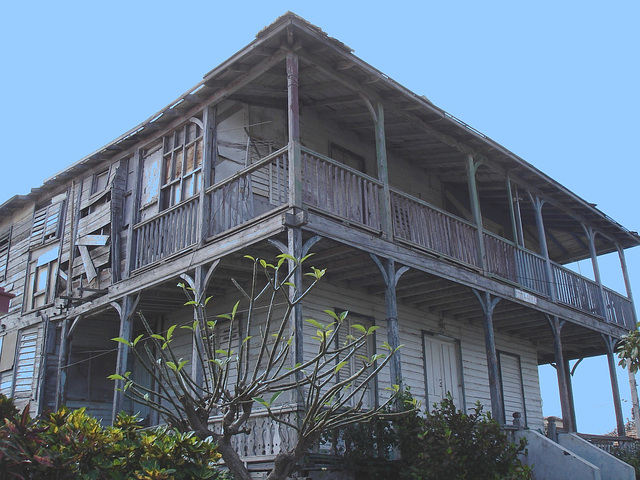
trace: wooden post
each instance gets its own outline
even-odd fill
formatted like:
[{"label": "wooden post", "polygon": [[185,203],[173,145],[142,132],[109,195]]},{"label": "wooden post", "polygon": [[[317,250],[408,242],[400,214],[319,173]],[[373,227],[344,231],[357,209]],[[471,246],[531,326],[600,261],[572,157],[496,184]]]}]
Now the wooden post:
[{"label": "wooden post", "polygon": [[530,197],[534,208],[537,228],[541,252],[545,260],[545,272],[546,276],[548,293],[551,300],[555,301],[557,297],[551,262],[549,255],[542,213],[542,209],[544,205],[544,200],[533,196],[530,193]]},{"label": "wooden post", "polygon": [[563,421],[564,428],[569,432],[575,432],[575,427],[572,422],[573,416],[571,405],[569,388],[568,383],[568,372],[566,369],[567,364],[564,359],[561,337],[561,330],[565,323],[556,316],[546,316],[552,331],[554,339],[554,353],[560,398]]},{"label": "wooden post", "polygon": [[[56,390],[55,406],[56,410],[66,403],[67,371],[68,356],[70,341],[68,337],[69,325],[70,318],[65,318],[62,323],[60,342],[60,347],[58,357],[58,362]],[[79,321],[81,317],[79,316],[75,318],[75,322]]]},{"label": "wooden post", "polygon": [[[387,325],[387,335],[389,345],[395,350],[400,344],[396,289],[399,279],[410,268],[406,266],[396,270],[394,259],[388,258],[384,264],[375,254],[369,254],[380,270],[385,286],[385,305]],[[403,389],[402,366],[400,351],[396,351],[390,363],[391,383],[399,386],[401,390]]]},{"label": "wooden post", "polygon": [[386,146],[384,117],[384,107],[382,101],[379,100],[376,105],[376,114],[374,118],[375,126],[376,152],[378,180],[383,184],[382,196],[380,199],[380,210],[382,231],[384,236],[390,241],[393,241],[393,223],[391,209],[391,201]]},{"label": "wooden post", "polygon": [[473,218],[476,226],[478,247],[477,253],[478,265],[484,270],[486,270],[486,259],[484,239],[482,215],[481,211],[480,202],[475,175],[479,166],[481,165],[481,162],[475,162],[471,155],[467,155],[467,163],[466,165],[469,194]]},{"label": "wooden post", "polygon": [[143,167],[142,164],[143,160],[139,150],[137,148],[131,161],[134,163],[134,177],[135,181],[133,186],[132,193],[131,208],[129,212],[129,218],[125,220],[128,224],[128,233],[126,245],[127,258],[125,267],[124,278],[128,278],[132,270],[134,270],[137,262],[137,240],[135,237],[134,226],[139,217],[141,184],[142,184]]},{"label": "wooden post", "polygon": [[213,167],[217,146],[217,135],[216,122],[217,106],[206,107],[203,112],[203,123],[204,127],[203,136],[203,158],[201,180],[199,199],[198,226],[198,238],[201,244],[207,239],[210,233],[210,200],[205,191],[212,185],[213,179]]},{"label": "wooden post", "polygon": [[617,363],[615,358],[614,351],[616,340],[610,336],[601,334],[605,344],[607,352],[607,357],[610,375],[615,413],[616,417],[618,436],[626,436],[625,428],[625,424],[622,410],[621,401],[617,377],[616,367]]},{"label": "wooden post", "polygon": [[[134,299],[130,294],[124,297],[121,304],[114,302],[110,303],[118,312],[120,319],[119,337],[126,339],[127,341],[131,341],[133,332],[132,314],[140,298],[140,294]],[[129,347],[122,343],[118,343],[117,352],[116,373],[123,376],[126,372],[128,363]],[[123,383],[120,379],[115,382],[112,413],[112,422],[115,421],[117,414],[122,410],[124,402],[124,395],[122,391]]]},{"label": "wooden post", "polygon": [[577,422],[575,406],[573,390],[572,383],[572,373],[569,362],[568,360],[564,360],[564,367],[566,376],[569,404],[572,424],[574,431],[577,431]]},{"label": "wooden post", "polygon": [[590,225],[581,224],[587,237],[595,280],[598,286],[599,292],[600,313],[606,321],[609,321],[609,317],[607,309],[605,295],[597,258],[597,252],[595,246],[595,237],[596,233]]},{"label": "wooden post", "polygon": [[504,404],[501,385],[501,379],[499,371],[494,332],[493,321],[493,312],[497,304],[502,298],[493,296],[487,292],[483,292],[473,289],[474,294],[476,295],[483,311],[484,317],[483,325],[484,329],[487,362],[492,412],[492,417],[501,424],[505,424],[505,419]]},{"label": "wooden post", "polygon": [[[626,325],[630,330],[634,329],[638,321],[637,316],[629,275],[628,269],[625,256],[624,250],[618,243],[616,246],[618,253],[621,266],[627,295],[628,298],[631,302],[632,306],[633,319],[634,325]],[[640,429],[638,432],[640,433]]]},{"label": "wooden post", "polygon": [[288,146],[289,168],[289,203],[291,207],[302,208],[302,164],[300,134],[299,95],[298,89],[299,85],[299,63],[297,54],[291,50],[288,50],[286,58],[287,86],[288,98],[288,130],[289,142]]},{"label": "wooden post", "polygon": [[513,194],[510,177],[507,174],[506,182],[507,192],[509,200],[509,208],[512,230],[514,240],[514,244],[518,246],[523,246],[523,241],[520,237],[519,231],[517,227],[517,220],[516,213],[514,208],[513,199]]}]

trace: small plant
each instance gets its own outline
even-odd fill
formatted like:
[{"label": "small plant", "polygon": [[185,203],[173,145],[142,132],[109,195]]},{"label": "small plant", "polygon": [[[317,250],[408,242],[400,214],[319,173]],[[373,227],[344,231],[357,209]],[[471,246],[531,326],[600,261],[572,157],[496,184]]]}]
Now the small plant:
[{"label": "small plant", "polygon": [[[221,479],[225,478],[216,465],[220,455],[211,439],[200,440],[194,434],[185,434],[163,427],[142,431],[137,417],[120,413],[112,427],[103,427],[100,421],[90,416],[82,409],[72,411],[64,407],[56,412],[43,414],[40,418],[32,419],[27,406],[22,413],[6,417],[0,428],[0,480],[11,479],[41,479],[74,480],[119,479],[160,480]],[[0,394],[0,405],[8,404],[6,398]]]}]

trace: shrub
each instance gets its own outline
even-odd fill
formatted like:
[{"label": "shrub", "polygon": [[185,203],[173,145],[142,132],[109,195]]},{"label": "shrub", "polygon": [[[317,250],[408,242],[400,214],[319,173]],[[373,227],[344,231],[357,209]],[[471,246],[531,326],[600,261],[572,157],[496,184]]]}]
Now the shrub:
[{"label": "shrub", "polygon": [[[28,407],[20,414],[8,415],[0,426],[0,480],[11,479],[80,479],[84,480],[111,479],[168,480],[205,479],[223,479],[222,473],[214,464],[220,457],[211,439],[201,440],[191,433],[181,433],[166,427],[142,430],[137,417],[120,413],[112,427],[103,427],[98,420],[86,414],[84,409],[72,411],[64,407],[53,413],[46,413],[36,419],[30,418]],[[6,397],[0,396],[0,405],[6,405]]]},{"label": "shrub", "polygon": [[526,440],[522,438],[518,445],[509,442],[506,436],[500,429],[499,423],[491,419],[490,414],[482,414],[482,407],[478,402],[472,412],[467,414],[457,409],[450,395],[446,397],[435,409],[423,418],[416,417],[418,421],[408,422],[401,429],[407,430],[401,434],[402,440],[401,444],[403,459],[402,478],[414,480],[462,479],[469,480],[525,480],[531,477],[531,468],[523,464],[519,456],[526,452]]}]

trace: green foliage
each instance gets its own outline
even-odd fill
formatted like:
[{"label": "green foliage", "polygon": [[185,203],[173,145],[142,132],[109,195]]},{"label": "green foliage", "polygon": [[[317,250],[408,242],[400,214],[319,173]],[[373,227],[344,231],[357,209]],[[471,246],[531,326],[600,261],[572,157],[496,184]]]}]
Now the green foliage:
[{"label": "green foliage", "polygon": [[[434,410],[423,417],[416,408],[411,394],[408,389],[400,397],[406,411],[402,414],[389,418],[378,418],[366,423],[351,425],[333,433],[333,437],[325,436],[324,441],[333,440],[336,445],[343,444],[342,450],[338,452],[343,454],[354,471],[356,480],[397,478],[403,480],[527,480],[531,478],[530,467],[523,465],[519,456],[525,453],[526,443],[524,439],[517,445],[510,443],[497,422],[482,413],[482,407],[478,403],[470,414],[457,410],[450,396],[443,400]],[[401,460],[392,460],[394,452],[400,452]]]},{"label": "green foliage", "polygon": [[640,323],[638,323],[635,330],[629,332],[627,335],[623,336],[623,341],[620,345],[617,350],[618,357],[620,358],[619,365],[624,368],[626,367],[628,363],[631,372],[636,373],[640,368]]},{"label": "green foliage", "polygon": [[455,408],[452,397],[448,396],[432,411],[423,418],[415,417],[416,422],[411,422],[401,427],[409,430],[404,433],[402,478],[414,480],[460,479],[471,480],[522,480],[531,478],[531,469],[523,464],[518,456],[526,452],[526,442],[523,438],[519,445],[510,443],[497,422],[491,419],[490,414],[482,414],[482,407],[478,402],[471,413],[467,414]]},{"label": "green foliage", "polygon": [[[36,419],[30,418],[28,407],[21,413],[5,417],[4,423],[0,428],[0,480],[11,479],[79,479],[86,480],[109,479],[167,480],[206,479],[220,479],[225,478],[215,464],[220,457],[214,443],[209,439],[201,440],[191,433],[184,434],[163,426],[146,431],[141,429],[137,417],[121,413],[112,427],[103,427],[100,421],[86,414],[83,409],[71,411],[65,407],[53,413],[46,413]],[[6,397],[0,395],[0,407],[7,403]]]},{"label": "green foliage", "polygon": [[636,479],[640,479],[640,449],[631,450],[619,447],[616,447],[611,450],[611,454],[626,463],[632,466],[635,470],[635,475]]}]

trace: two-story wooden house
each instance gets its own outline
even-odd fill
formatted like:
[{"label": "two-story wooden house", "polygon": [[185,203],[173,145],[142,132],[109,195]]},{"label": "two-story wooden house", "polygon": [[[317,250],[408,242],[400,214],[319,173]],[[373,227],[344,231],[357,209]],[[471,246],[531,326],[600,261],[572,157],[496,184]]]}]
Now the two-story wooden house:
[{"label": "two-story wooden house", "polygon": [[[27,195],[13,197],[0,206],[0,287],[13,296],[8,312],[1,317],[0,391],[39,411],[60,405],[81,406],[107,420],[119,409],[141,410],[118,393],[106,375],[127,370],[143,378],[126,349],[118,348],[110,338],[136,336],[142,327],[133,312],[140,310],[158,328],[192,318],[176,282],[183,281],[214,296],[215,307],[224,311],[236,297],[229,278],[248,279],[245,254],[273,258],[283,251],[298,256],[314,251],[313,264],[328,271],[326,279],[291,320],[299,333],[304,331],[303,317],[320,317],[325,308],[349,310],[354,319],[380,326],[370,348],[383,341],[404,346],[377,384],[401,383],[428,406],[450,391],[462,409],[480,401],[503,423],[510,424],[516,411],[528,427],[543,428],[538,366],[553,362],[557,367],[564,425],[571,432],[577,426],[567,368],[568,360],[607,354],[615,378],[613,346],[636,323],[623,250],[640,244],[640,237],[491,139],[402,86],[355,56],[350,48],[290,12],[260,32],[254,41],[209,73],[195,87],[127,133],[67,168]],[[626,294],[613,291],[601,283],[597,256],[618,251],[627,287]],[[265,420],[243,452],[246,456],[274,454],[284,434]],[[591,258],[596,276],[593,282],[562,265]],[[620,434],[624,431],[618,391],[613,391]],[[296,357],[305,356],[304,334],[297,336]],[[381,394],[372,386],[369,400],[373,405]],[[191,354],[191,345],[184,343],[185,358]],[[142,409],[151,422],[158,418]]]}]

